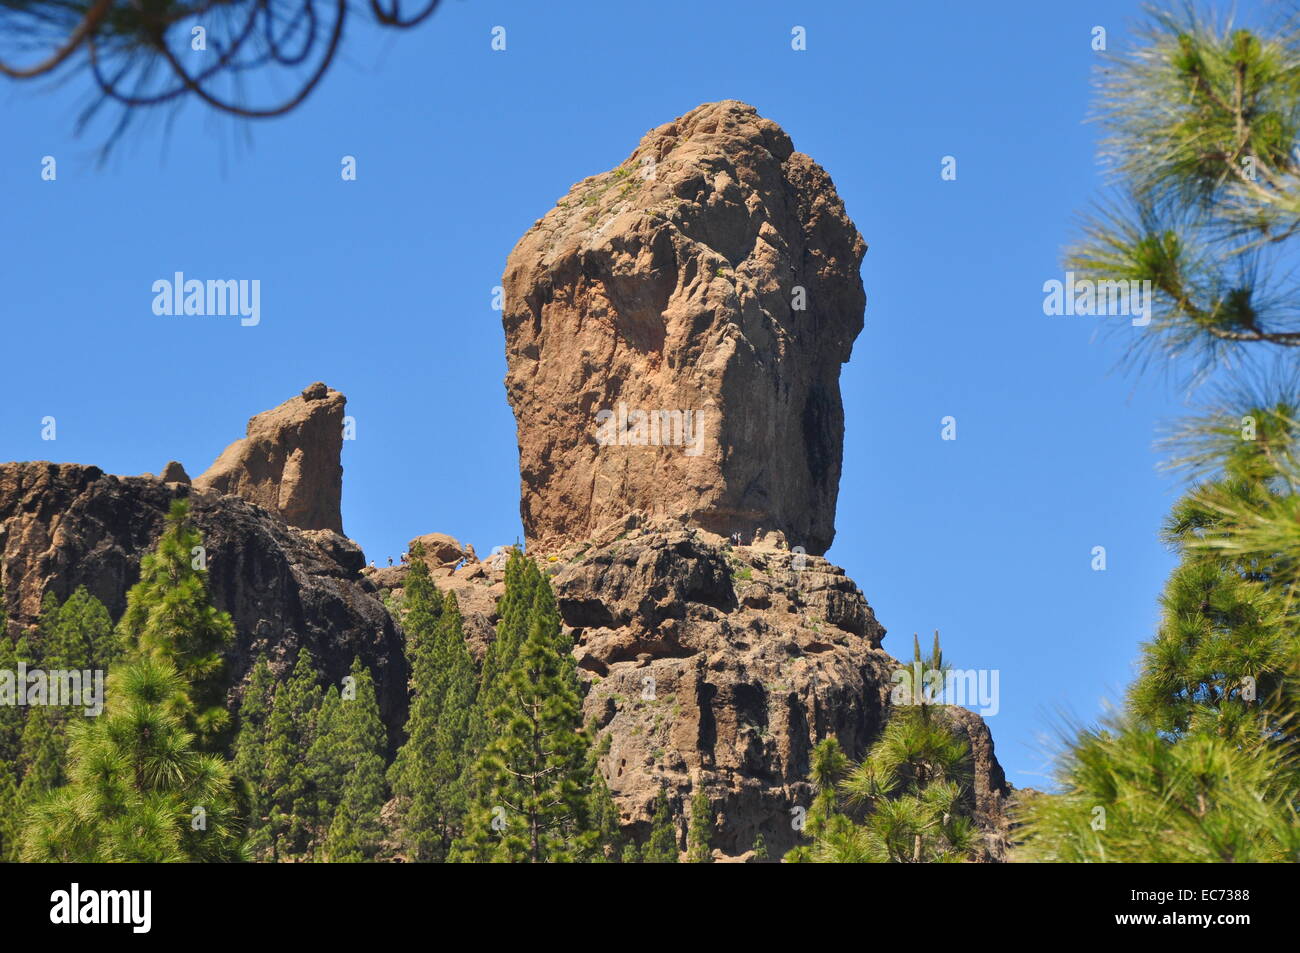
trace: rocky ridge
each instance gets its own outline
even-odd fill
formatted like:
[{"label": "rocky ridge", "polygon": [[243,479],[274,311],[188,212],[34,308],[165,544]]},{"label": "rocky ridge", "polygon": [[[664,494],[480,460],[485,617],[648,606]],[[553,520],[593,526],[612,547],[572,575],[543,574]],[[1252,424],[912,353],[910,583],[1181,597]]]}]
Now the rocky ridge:
[{"label": "rocky ridge", "polygon": [[297,530],[274,512],[235,496],[154,478],[112,476],[93,466],[33,462],[0,464],[0,591],[8,608],[10,638],[36,622],[45,593],[52,592],[63,600],[83,584],[117,619],[124,610],[127,590],[138,580],[140,558],[155,545],[173,498],[188,498],[194,523],[203,533],[211,595],[217,607],[233,615],[237,641],[228,654],[232,708],[238,703],[242,678],[258,655],[266,652],[277,674],[287,674],[301,647],[309,648],[329,681],[342,680],[356,655],[373,670],[383,717],[394,740],[405,721],[407,670],[400,632],[361,573],[365,558],[356,544],[330,530]]}]

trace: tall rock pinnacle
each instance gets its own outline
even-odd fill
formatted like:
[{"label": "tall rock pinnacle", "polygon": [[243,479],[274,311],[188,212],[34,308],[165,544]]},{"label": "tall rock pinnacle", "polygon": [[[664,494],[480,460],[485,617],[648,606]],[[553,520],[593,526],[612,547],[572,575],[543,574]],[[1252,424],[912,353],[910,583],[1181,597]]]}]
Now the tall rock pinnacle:
[{"label": "tall rock pinnacle", "polygon": [[865,297],[858,269],[867,248],[823,168],[795,149],[781,128],[739,101],[705,104],[649,133],[622,166],[580,182],[520,240],[508,259],[504,282],[508,396],[516,416],[522,481],[521,511],[528,543],[543,550],[580,540],[632,511],[679,518],[721,534],[781,529],[791,545],[819,555],[831,545],[842,458],[843,414],[838,375],[863,324]]},{"label": "tall rock pinnacle", "polygon": [[289,525],[308,530],[326,529],[342,534],[341,513],[342,468],[341,458],[345,396],[318,381],[287,402],[250,418],[245,437],[230,444],[209,469],[192,481],[195,488],[240,496],[277,514]]}]

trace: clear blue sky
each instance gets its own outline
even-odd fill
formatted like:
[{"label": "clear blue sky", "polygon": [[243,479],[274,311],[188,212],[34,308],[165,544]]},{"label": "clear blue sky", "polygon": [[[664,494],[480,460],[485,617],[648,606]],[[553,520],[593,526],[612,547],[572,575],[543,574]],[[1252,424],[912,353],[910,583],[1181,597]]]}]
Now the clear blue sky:
[{"label": "clear blue sky", "polygon": [[[130,135],[105,167],[95,165],[97,138],[72,135],[84,78],[63,86],[1,85],[3,344],[0,458],[91,462],[113,473],[157,472],[172,457],[200,473],[254,415],[320,379],[347,394],[359,437],[344,446],[344,527],[380,564],[420,533],[446,531],[485,552],[520,535],[515,427],[504,393],[503,330],[490,298],[514,241],[578,179],[614,167],[648,130],[708,101],[734,97],[753,104],[828,170],[866,242],[867,323],[842,378],[847,430],[836,544],[829,555],[858,581],[889,633],[885,647],[906,656],[913,631],[939,630],[956,665],[1001,671],[1001,712],[989,721],[1012,783],[1045,786],[1045,744],[1060,711],[1090,719],[1129,682],[1139,642],[1152,634],[1159,588],[1172,563],[1156,534],[1177,490],[1151,448],[1158,424],[1182,410],[1170,383],[1112,372],[1129,337],[1102,333],[1102,318],[1044,317],[1042,283],[1061,274],[1060,251],[1100,182],[1089,110],[1092,26],[1104,25],[1114,49],[1140,15],[1137,2],[871,3],[689,2],[625,3],[450,2],[420,29],[393,33],[354,18],[344,58],[303,108],[283,119],[245,127],[191,104],[167,133],[158,122]],[[150,284],[179,270],[191,276],[261,278],[262,325],[245,329],[232,319],[155,317]],[[358,181],[340,181],[342,155],[358,157]],[[940,181],[942,156],[958,158],[958,180]],[[808,51],[789,49],[793,25],[807,27]],[[57,182],[40,180],[43,155],[58,158]],[[58,418],[57,442],[39,439],[43,416]],[[944,415],[958,418],[958,440],[939,440]],[[493,26],[507,27],[507,52],[489,49]],[[1108,571],[1090,570],[1094,545],[1107,547]]]}]

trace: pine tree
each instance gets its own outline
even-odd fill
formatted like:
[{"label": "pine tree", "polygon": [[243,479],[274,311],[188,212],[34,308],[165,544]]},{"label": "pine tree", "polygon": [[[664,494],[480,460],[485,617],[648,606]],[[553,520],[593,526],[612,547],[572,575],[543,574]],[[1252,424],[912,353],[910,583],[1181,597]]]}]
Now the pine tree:
[{"label": "pine tree", "polygon": [[[1245,744],[1262,733],[1283,744],[1294,738],[1300,691],[1296,661],[1300,656],[1300,638],[1288,569],[1300,542],[1268,538],[1265,546],[1242,550],[1243,536],[1278,523],[1289,531],[1300,508],[1300,498],[1292,489],[1300,475],[1291,463],[1300,438],[1300,410],[1289,382],[1274,396],[1247,391],[1230,395],[1208,414],[1187,419],[1170,446],[1182,447],[1184,455],[1175,461],[1202,479],[1177,503],[1166,524],[1163,538],[1181,557],[1162,594],[1163,618],[1155,639],[1143,647],[1142,673],[1129,692],[1129,709],[1141,723],[1175,736],[1205,731]],[[1251,423],[1250,439],[1243,439],[1243,420]]]},{"label": "pine tree", "polygon": [[68,736],[69,720],[66,712],[53,706],[34,706],[28,712],[21,740],[21,756],[17,764],[23,777],[19,789],[21,802],[26,804],[65,782],[65,761],[69,744]]},{"label": "pine tree", "polygon": [[[1180,558],[1162,593],[1162,619],[1122,710],[1104,724],[1072,731],[1057,759],[1059,793],[1028,798],[1018,813],[1021,859],[1108,862],[1296,860],[1296,804],[1300,804],[1296,728],[1300,707],[1295,591],[1300,579],[1300,468],[1297,464],[1297,385],[1293,375],[1244,386],[1238,381],[1218,387],[1205,413],[1183,421],[1165,444],[1191,485],[1167,521],[1164,535]],[[1151,325],[1135,338],[1139,362],[1151,357],[1150,344],[1191,371],[1193,385],[1220,369],[1260,367],[1254,359],[1300,345],[1286,248],[1300,233],[1300,167],[1294,152],[1300,91],[1295,82],[1293,30],[1258,32],[1199,15],[1189,6],[1180,14],[1158,13],[1131,52],[1113,58],[1100,78],[1107,159],[1120,176],[1122,201],[1093,218],[1066,263],[1081,279],[1146,279],[1154,292]]]},{"label": "pine tree", "polygon": [[[67,762],[69,783],[36,800],[24,820],[21,855],[28,861],[222,861],[242,858],[243,825],[229,764],[220,756],[200,751],[184,717],[192,712],[192,699],[201,696],[183,673],[212,674],[211,666],[176,665],[195,661],[193,636],[177,629],[188,621],[229,629],[206,601],[206,591],[189,570],[177,570],[176,548],[200,538],[185,527],[185,506],[174,507],[157,550],[144,558],[141,581],[127,601],[135,622],[118,629],[128,659],[110,674],[104,713],[72,725]],[[66,615],[49,601],[35,644],[57,661],[104,663],[118,654],[105,636],[104,615],[89,596],[76,592]],[[38,746],[38,758],[45,758],[49,741]],[[18,652],[32,651],[24,641]]]},{"label": "pine tree", "polygon": [[[501,697],[488,722],[490,738],[474,769],[475,796],[464,834],[452,854],[458,860],[549,862],[583,860],[597,848],[586,815],[591,780],[587,737],[582,728],[580,688],[568,638],[564,636],[551,587],[530,562],[531,570],[521,564],[522,555],[511,557],[516,570],[508,574],[498,641],[505,640],[492,665],[501,666],[491,678],[485,666],[483,692]],[[533,595],[525,617],[527,636],[514,652],[509,644],[518,625],[519,587]]]},{"label": "pine tree", "polygon": [[688,828],[687,843],[688,863],[712,863],[711,844],[714,822],[712,807],[707,793],[701,786],[692,799],[691,817]]},{"label": "pine tree", "polygon": [[543,580],[540,572],[533,561],[516,548],[511,551],[505,570],[505,591],[497,606],[499,620],[495,638],[489,646],[482,662],[477,701],[471,716],[469,740],[466,747],[472,759],[477,759],[485,749],[494,732],[493,716],[507,696],[509,689],[507,676],[516,664],[520,650],[529,633],[529,619],[536,593]]},{"label": "pine tree", "polygon": [[[30,656],[23,661],[46,672],[71,671],[82,673],[102,673],[117,654],[111,618],[103,605],[81,586],[61,605],[54,592],[47,592],[33,637],[26,644]],[[1,731],[9,732],[22,722],[21,736],[15,758],[19,773],[19,802],[27,804],[65,782],[64,764],[67,756],[69,723],[81,713],[65,706],[43,705],[28,709],[24,724],[22,713],[9,717]]]},{"label": "pine tree", "polygon": [[60,607],[56,599],[47,603],[52,618],[44,625],[47,629],[46,641],[42,663],[47,669],[77,669],[106,670],[120,655],[119,644],[114,635],[111,617],[103,604],[89,593],[84,586],[79,586]]},{"label": "pine tree", "polygon": [[[15,704],[0,704],[0,764],[16,764],[20,755],[23,724],[23,710]],[[16,672],[19,659],[15,644],[9,637],[7,629],[7,617],[2,592],[0,592],[0,671]]]},{"label": "pine tree", "polygon": [[223,745],[230,720],[223,703],[226,686],[222,653],[234,638],[234,627],[229,616],[211,606],[207,590],[206,555],[200,533],[190,525],[187,501],[174,500],[156,550],[142,559],[139,582],[128,593],[126,610],[117,628],[122,645],[131,651],[166,659],[176,666],[185,687],[169,702],[177,706],[177,713],[203,750],[216,750]]},{"label": "pine tree", "polygon": [[824,740],[815,752],[813,782],[818,794],[808,815],[805,832],[814,842],[791,852],[791,861],[916,863],[961,861],[974,858],[981,843],[971,817],[969,747],[945,715],[944,706],[925,689],[947,671],[936,633],[932,656],[924,658],[916,641],[912,668],[903,668],[895,702],[886,726],[861,763],[850,767],[836,743]]},{"label": "pine tree", "polygon": [[20,839],[20,817],[19,796],[12,769],[8,763],[0,762],[0,863],[14,863],[18,858]]},{"label": "pine tree", "polygon": [[1066,267],[1080,279],[1095,281],[1133,280],[1150,283],[1149,325],[1130,337],[1129,355],[1134,364],[1174,366],[1195,384],[1218,367],[1235,364],[1251,351],[1300,347],[1300,327],[1289,304],[1296,292],[1294,271],[1285,266],[1288,245],[1295,247],[1300,209],[1300,165],[1293,151],[1300,111],[1300,90],[1295,81],[1295,39],[1290,25],[1275,33],[1256,32],[1198,16],[1190,3],[1180,14],[1157,12],[1130,51],[1109,57],[1097,77],[1105,163],[1120,178],[1114,196],[1086,218],[1082,236],[1067,255]]},{"label": "pine tree", "polygon": [[[16,764],[20,748],[22,722],[20,709],[16,706],[0,705],[0,864],[17,860],[20,829],[20,813],[16,780],[12,766]],[[16,671],[17,662],[13,644],[8,634],[6,608],[2,590],[0,590],[0,671]]]},{"label": "pine tree", "polygon": [[[1165,527],[1165,538],[1181,557],[1162,594],[1163,617],[1155,638],[1144,646],[1140,674],[1128,693],[1127,707],[1101,727],[1078,730],[1058,755],[1058,794],[1033,797],[1021,806],[1018,857],[1026,860],[1080,862],[1293,862],[1300,858],[1296,805],[1300,804],[1296,728],[1300,707],[1300,647],[1293,596],[1300,539],[1294,527],[1300,508],[1300,475],[1293,463],[1299,430],[1293,387],[1284,384],[1272,398],[1257,392],[1226,392],[1208,413],[1186,420],[1169,444],[1181,453],[1174,465],[1189,469],[1197,482],[1176,505]],[[1243,439],[1243,421],[1250,423],[1251,439]]]},{"label": "pine tree", "polygon": [[417,543],[410,553],[411,559],[403,590],[403,604],[404,614],[400,622],[411,643],[407,646],[409,655],[421,638],[432,633],[442,609],[442,597],[432,581],[427,564],[423,559],[424,551],[422,544]]},{"label": "pine tree", "polygon": [[309,757],[318,771],[326,774],[317,784],[321,805],[319,816],[330,819],[322,850],[322,859],[331,862],[373,861],[381,848],[382,834],[380,813],[386,800],[385,765],[386,733],[380,717],[371,673],[355,657],[350,671],[351,687],[342,693],[332,686],[322,705],[317,737]]},{"label": "pine tree", "polygon": [[679,863],[678,837],[666,788],[661,786],[654,803],[652,822],[650,835],[641,852],[641,863]]},{"label": "pine tree", "polygon": [[[416,608],[406,615],[414,692],[407,724],[407,738],[389,772],[394,794],[399,797],[402,834],[414,861],[444,861],[453,841],[461,829],[466,808],[465,775],[468,766],[467,737],[477,686],[473,662],[464,638],[463,621],[454,593],[444,598],[439,616],[417,624],[413,619]],[[428,579],[422,562],[414,562],[408,578]],[[426,598],[417,588],[416,605],[422,605]]]},{"label": "pine tree", "polygon": [[143,654],[110,676],[106,711],[101,716],[73,727],[68,773],[71,781],[32,806],[23,829],[22,859],[31,862],[143,862],[226,861],[240,859],[241,826],[229,767],[220,757],[195,751],[192,738],[174,712],[174,696],[184,692],[186,685],[168,660]]},{"label": "pine tree", "polygon": [[264,745],[264,783],[265,815],[259,818],[250,838],[251,848],[272,860],[307,859],[321,824],[312,767],[303,757],[315,740],[317,720],[322,698],[319,676],[310,651],[304,647],[300,650],[291,678],[277,686],[267,724]]},{"label": "pine tree", "polygon": [[232,766],[243,811],[247,821],[250,851],[255,851],[267,822],[268,810],[266,771],[267,754],[266,749],[268,725],[274,696],[275,681],[266,656],[261,654],[254,664],[244,691],[238,717],[238,731],[233,747]]},{"label": "pine tree", "polygon": [[1292,768],[1275,747],[1258,740],[1244,746],[1206,732],[1175,739],[1121,716],[1111,726],[1080,732],[1063,753],[1056,773],[1060,794],[1041,794],[1024,803],[1016,816],[1021,826],[1016,859],[1034,862],[1139,863],[1300,863],[1300,823]]},{"label": "pine tree", "polygon": [[[813,800],[803,817],[802,833],[816,843],[839,843],[852,836],[854,827],[851,820],[841,811],[839,786],[852,768],[852,762],[844,753],[836,737],[830,736],[817,743],[813,748],[810,766],[809,781],[813,791]],[[787,862],[810,862],[814,860],[813,846],[799,844],[786,855]]]}]

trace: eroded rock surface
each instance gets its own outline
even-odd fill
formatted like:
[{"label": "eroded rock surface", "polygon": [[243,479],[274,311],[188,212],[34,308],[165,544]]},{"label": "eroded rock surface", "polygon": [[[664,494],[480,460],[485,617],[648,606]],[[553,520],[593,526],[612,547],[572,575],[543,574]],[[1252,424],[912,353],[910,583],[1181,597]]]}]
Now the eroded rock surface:
[{"label": "eroded rock surface", "polygon": [[229,445],[207,471],[193,480],[194,487],[238,496],[275,512],[289,525],[310,530],[324,529],[343,534],[341,515],[342,466],[340,462],[346,397],[317,381],[291,400],[250,418],[245,437]]},{"label": "eroded rock surface", "polygon": [[543,553],[587,538],[601,526],[634,510],[676,518],[724,535],[774,528],[810,553],[823,553],[831,544],[842,457],[843,414],[838,375],[863,324],[865,296],[858,270],[866,248],[823,168],[795,148],[780,127],[741,102],[708,103],[648,133],[619,168],[581,181],[524,235],[509,257],[504,278],[508,397],[515,412],[521,465],[521,512],[530,551]]},{"label": "eroded rock surface", "polygon": [[[760,833],[773,857],[796,844],[792,810],[812,804],[807,778],[812,746],[833,734],[851,757],[860,758],[889,717],[893,672],[900,664],[880,647],[885,633],[858,586],[838,567],[821,558],[792,552],[780,533],[768,533],[755,546],[741,545],[683,522],[634,515],[603,528],[590,539],[539,559],[551,580],[582,678],[587,684],[583,713],[611,743],[601,765],[627,829],[643,839],[648,833],[653,802],[661,787],[667,787],[684,846],[687,806],[698,785],[708,791],[717,816],[713,843],[720,859],[744,859]],[[987,858],[1000,857],[1007,787],[987,727],[976,713],[950,708],[951,717],[972,743],[972,810],[988,841]],[[480,656],[496,625],[495,602],[502,590],[502,574],[483,561],[433,579],[442,590],[457,592],[472,649]],[[384,578],[400,588],[405,569]]]}]

